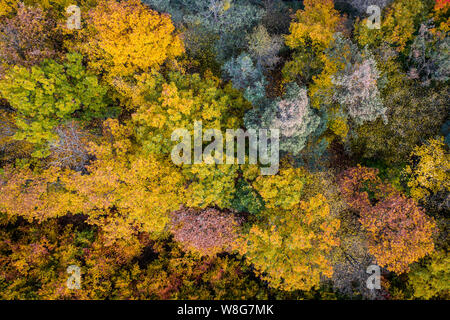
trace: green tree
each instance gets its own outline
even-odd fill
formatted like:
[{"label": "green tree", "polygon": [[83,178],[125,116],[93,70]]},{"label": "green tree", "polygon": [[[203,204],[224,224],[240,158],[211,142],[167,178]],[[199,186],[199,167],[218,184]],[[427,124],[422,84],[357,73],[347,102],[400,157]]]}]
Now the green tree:
[{"label": "green tree", "polygon": [[82,55],[75,53],[66,54],[66,60],[60,63],[53,60],[47,60],[38,66],[34,66],[29,69],[24,67],[16,66],[7,73],[4,79],[0,80],[0,93],[15,110],[15,123],[18,129],[14,139],[27,141],[36,144],[36,151],[32,154],[37,157],[44,157],[48,155],[48,142],[56,140],[57,136],[54,130],[57,126],[73,118],[77,118],[85,122],[95,118],[100,118],[115,112],[116,108],[108,108],[107,88],[98,82],[97,77],[86,70],[82,63]]}]

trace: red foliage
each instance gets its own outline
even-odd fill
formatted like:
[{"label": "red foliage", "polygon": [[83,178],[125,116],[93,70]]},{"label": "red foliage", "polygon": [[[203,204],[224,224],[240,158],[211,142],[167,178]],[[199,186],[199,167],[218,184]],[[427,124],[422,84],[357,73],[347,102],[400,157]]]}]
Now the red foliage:
[{"label": "red foliage", "polygon": [[[46,18],[43,12],[40,8],[27,7],[20,3],[19,4],[17,15],[12,18],[6,18],[0,26],[0,59],[3,64],[10,65],[32,66],[40,62],[44,59],[53,57],[57,54],[54,48],[54,44],[55,40],[52,31],[56,25],[54,21]],[[3,68],[6,66],[0,66]]]},{"label": "red foliage", "polygon": [[450,4],[450,0],[436,0],[435,9],[435,10],[439,10],[444,8],[447,4]]},{"label": "red foliage", "polygon": [[362,211],[360,221],[363,226],[369,233],[369,252],[374,255],[377,259],[378,264],[390,270],[399,273],[408,272],[410,263],[417,261],[433,251],[434,248],[432,236],[435,224],[432,218],[427,217],[423,210],[419,207],[413,199],[409,199],[399,194],[396,194],[380,202],[368,211]]},{"label": "red foliage", "polygon": [[213,255],[224,250],[228,250],[237,237],[237,230],[242,220],[237,218],[230,212],[222,212],[215,209],[209,208],[199,211],[189,208],[173,212],[171,215],[171,229],[174,235],[175,240],[181,243],[187,250],[191,250],[199,252],[204,255]]},{"label": "red foliage", "polygon": [[372,205],[369,196],[369,191],[372,195],[374,201],[384,197],[388,194],[394,192],[393,188],[388,185],[382,183],[381,179],[378,176],[378,169],[358,166],[353,168],[348,169],[341,174],[339,181],[341,192],[345,200],[350,207],[355,210],[368,211]]},{"label": "red foliage", "polygon": [[360,223],[368,233],[368,244],[369,252],[374,255],[379,265],[395,272],[400,273],[408,271],[408,266],[433,251],[433,243],[432,236],[435,223],[432,219],[428,217],[413,199],[409,199],[402,195],[390,185],[382,182],[378,175],[378,169],[357,166],[342,173],[339,183],[343,197],[349,206],[360,213]]}]

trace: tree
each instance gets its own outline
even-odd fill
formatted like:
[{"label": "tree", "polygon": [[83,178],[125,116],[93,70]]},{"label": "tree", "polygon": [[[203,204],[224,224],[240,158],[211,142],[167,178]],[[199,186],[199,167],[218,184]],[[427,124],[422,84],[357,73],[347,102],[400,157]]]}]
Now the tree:
[{"label": "tree", "polygon": [[174,239],[182,244],[185,249],[200,253],[202,255],[214,255],[223,251],[230,251],[238,236],[238,228],[241,221],[233,216],[232,212],[222,212],[212,208],[207,208],[200,211],[194,209],[186,208],[171,213],[171,229],[174,235]]},{"label": "tree", "polygon": [[78,124],[72,120],[66,125],[58,126],[55,130],[55,132],[58,136],[58,140],[51,143],[50,146],[50,165],[57,166],[64,168],[70,168],[79,171],[84,170],[87,163],[90,158],[87,150],[88,148],[88,140],[94,138],[86,132],[80,129]]},{"label": "tree", "polygon": [[339,220],[330,216],[329,208],[324,197],[319,194],[306,201],[297,202],[290,210],[277,209],[267,212],[272,218],[270,224],[264,225],[253,225],[248,234],[243,238],[243,242],[238,251],[244,255],[249,263],[253,264],[258,274],[263,280],[268,281],[271,287],[287,291],[300,290],[306,291],[318,286],[321,276],[331,277],[333,272],[327,257],[332,247],[338,245],[338,239],[334,236],[339,227]]},{"label": "tree", "polygon": [[183,252],[178,246],[166,241],[157,241],[151,248],[157,258],[152,260],[142,271],[137,278],[133,286],[135,290],[131,292],[130,297],[137,297],[141,299],[250,299],[259,299],[266,298],[268,294],[267,289],[261,286],[249,267],[241,260],[228,256],[199,257],[195,255]]},{"label": "tree", "polygon": [[[291,154],[298,157],[310,141],[316,142],[320,137],[324,130],[324,114],[311,109],[306,87],[301,88],[295,83],[290,83],[286,85],[285,94],[281,97],[273,99],[268,98],[257,90],[252,92],[252,97],[254,106],[251,110],[247,111],[244,117],[244,121],[246,129],[264,129],[271,128],[280,130],[280,143],[279,147],[281,151]],[[250,91],[246,91],[247,96]]]},{"label": "tree", "polygon": [[9,71],[4,79],[0,81],[0,93],[16,111],[15,122],[18,130],[14,137],[18,140],[24,140],[35,144],[38,149],[32,154],[37,157],[44,157],[48,155],[48,142],[58,139],[53,129],[67,121],[72,117],[78,116],[82,122],[114,113],[114,108],[108,109],[107,88],[98,82],[98,78],[86,70],[82,64],[82,55],[75,53],[66,54],[66,60],[61,63],[51,60],[46,60],[38,66],[34,66],[29,69],[24,67],[16,66]]},{"label": "tree", "polygon": [[368,7],[372,5],[376,5],[382,9],[394,1],[392,0],[336,0],[336,3],[341,2],[345,2],[350,4],[357,11],[359,15],[365,15]]},{"label": "tree", "polygon": [[312,77],[313,82],[309,88],[312,109],[319,109],[322,113],[326,114],[327,128],[331,130],[327,131],[327,139],[331,142],[336,136],[344,140],[353,127],[358,126],[367,121],[373,121],[379,117],[386,121],[386,108],[383,103],[380,92],[384,78],[382,78],[373,55],[366,48],[361,52],[353,42],[340,33],[334,34],[334,40],[320,56],[323,69],[321,73]]},{"label": "tree", "polygon": [[187,182],[168,159],[156,159],[154,155],[137,151],[131,140],[131,130],[126,126],[118,124],[117,120],[110,119],[105,124],[107,129],[103,139],[95,143],[91,143],[88,151],[95,160],[86,165],[84,173],[53,167],[46,169],[36,168],[33,172],[29,168],[7,167],[3,175],[0,190],[9,193],[0,200],[0,208],[9,216],[20,216],[29,220],[44,221],[51,218],[63,216],[69,214],[86,214],[89,223],[96,225],[107,231],[107,238],[110,243],[119,240],[130,240],[137,230],[144,230],[153,236],[157,236],[163,233],[170,219],[168,213],[179,208],[183,201],[183,185]]},{"label": "tree", "polygon": [[86,42],[81,45],[82,52],[88,55],[90,66],[100,73],[106,72],[110,80],[116,77],[129,76],[139,72],[145,72],[150,69],[158,70],[165,61],[173,59],[182,54],[184,50],[182,41],[176,33],[169,16],[149,9],[138,0],[132,0],[118,2],[114,0],[101,0],[97,6],[88,12],[86,32]]},{"label": "tree", "polygon": [[233,198],[231,202],[231,208],[239,212],[247,212],[253,215],[259,214],[263,207],[262,199],[246,180],[241,178],[236,184],[236,191]]},{"label": "tree", "polygon": [[145,0],[158,11],[168,12],[172,15],[174,20],[178,22],[179,26],[185,30],[185,37],[186,45],[190,53],[195,57],[204,60],[201,53],[207,51],[212,53],[212,58],[221,64],[230,58],[239,55],[246,42],[246,36],[262,18],[264,14],[263,9],[258,5],[245,0],[190,0],[186,1],[174,0],[167,1],[153,0]]},{"label": "tree", "polygon": [[248,45],[249,52],[253,58],[257,61],[257,64],[265,68],[270,69],[274,67],[278,63],[280,59],[277,55],[282,45],[282,41],[281,37],[277,36],[271,36],[263,25],[258,25],[251,34],[247,37]]},{"label": "tree", "polygon": [[369,233],[369,244],[368,248],[369,252],[375,256],[379,265],[399,274],[405,272],[409,271],[409,265],[413,262],[417,261],[433,251],[434,247],[432,237],[435,224],[433,220],[427,217],[422,209],[418,207],[415,201],[400,195],[394,195],[378,203],[370,210],[362,212],[360,221],[363,226]]},{"label": "tree", "polygon": [[[22,0],[25,4],[30,6],[39,7],[46,11],[52,11],[58,15],[64,12],[67,7],[74,3],[69,0]],[[81,8],[85,8],[90,6],[94,6],[98,0],[80,0],[76,2]]]},{"label": "tree", "polygon": [[292,61],[288,62],[283,69],[283,73],[287,81],[295,81],[298,75],[306,81],[310,81],[311,77],[320,73],[323,67],[323,50],[329,47],[333,40],[333,34],[339,30],[342,20],[338,12],[334,8],[333,0],[304,0],[304,10],[298,10],[296,13],[296,20],[291,23],[289,31],[291,33],[285,37],[285,42],[288,47],[295,50]]},{"label": "tree", "polygon": [[450,5],[448,1],[446,0],[436,0],[435,5],[433,9],[433,18],[436,22],[438,24],[437,29],[440,31],[444,32],[444,33],[449,31],[449,28],[448,23],[449,19],[448,14],[450,9]]},{"label": "tree", "polygon": [[369,45],[372,49],[379,46],[383,43],[387,43],[399,52],[404,51],[408,42],[413,39],[416,28],[421,21],[426,15],[426,1],[421,0],[417,1],[397,0],[387,7],[385,9],[381,22],[381,29],[371,29],[366,26],[367,19],[356,22],[355,27],[356,39],[361,46]]},{"label": "tree", "polygon": [[360,58],[362,61],[353,65],[348,64],[344,70],[333,76],[332,82],[336,87],[334,97],[338,103],[344,105],[349,115],[354,119],[358,125],[366,121],[372,121],[381,116],[387,123],[387,119],[385,114],[387,109],[383,104],[377,84],[380,74],[377,68],[375,59],[366,51],[366,58]]},{"label": "tree", "polygon": [[169,221],[168,213],[177,209],[182,203],[183,196],[182,192],[185,181],[183,177],[174,167],[169,159],[158,159],[152,154],[146,154],[132,142],[132,129],[125,125],[120,125],[117,120],[110,119],[105,124],[105,136],[110,138],[95,144],[91,144],[90,152],[96,158],[86,167],[88,174],[72,172],[60,180],[67,192],[71,211],[83,213],[88,215],[91,223],[96,224],[104,228],[106,224],[114,224],[111,228],[111,237],[119,239],[128,239],[133,236],[132,230],[144,230],[153,236],[157,236],[163,233]]},{"label": "tree", "polygon": [[365,231],[361,226],[356,216],[347,210],[342,210],[339,214],[341,225],[337,235],[340,240],[340,244],[333,252],[333,275],[331,279],[333,288],[348,299],[361,298],[371,300],[383,300],[388,298],[384,279],[385,269],[381,269],[380,290],[372,290],[367,287],[367,282],[369,275],[367,272],[367,268],[372,265],[376,264],[376,259],[368,251],[367,235]]},{"label": "tree", "polygon": [[253,85],[258,82],[265,83],[265,79],[260,65],[255,66],[250,56],[246,53],[242,53],[241,55],[236,58],[232,58],[224,64],[222,69],[225,73],[226,77],[230,79],[234,87],[238,89],[245,89]]},{"label": "tree", "polygon": [[300,47],[306,44],[311,44],[315,49],[319,51],[327,48],[330,43],[333,39],[333,33],[337,31],[341,19],[338,12],[334,8],[333,0],[321,0],[317,1],[313,0],[306,0],[303,2],[304,10],[298,10],[296,13],[296,21],[292,22],[290,28],[290,34],[286,36],[286,44],[293,49]]},{"label": "tree", "polygon": [[56,23],[45,16],[43,11],[39,8],[28,7],[19,2],[17,13],[14,17],[4,19],[0,26],[0,76],[3,76],[7,69],[13,66],[24,66],[28,67],[38,64],[48,58],[54,58],[58,53],[56,49],[54,40]]},{"label": "tree", "polygon": [[31,153],[33,152],[33,145],[25,141],[19,141],[14,139],[14,136],[17,131],[17,128],[15,124],[13,112],[9,112],[5,110],[0,110],[0,158],[3,163],[11,163],[17,158],[29,158]]},{"label": "tree", "polygon": [[7,16],[13,12],[17,9],[17,2],[13,0],[1,0],[0,3],[0,16]]},{"label": "tree", "polygon": [[[80,242],[84,240],[89,243],[89,235],[84,237],[79,231],[71,225],[61,226],[56,219],[42,224],[29,224],[23,223],[19,226],[12,223],[3,225],[0,234],[0,262],[2,277],[0,297],[4,299],[35,299],[76,298],[81,290],[72,290],[68,289],[65,282],[68,275],[66,271],[67,267],[73,264],[77,265],[84,249]],[[11,226],[16,231],[16,237],[10,230]]]},{"label": "tree", "polygon": [[411,196],[417,200],[425,200],[432,195],[441,192],[446,193],[450,191],[450,156],[446,149],[443,138],[439,139],[430,139],[424,144],[420,146],[416,146],[411,156],[412,158],[411,164],[405,168],[405,173],[409,176],[408,187],[410,187]]},{"label": "tree", "polygon": [[[339,184],[341,192],[345,200],[350,207],[351,208],[358,211],[368,211],[372,205],[369,196],[369,192],[373,197],[381,184],[381,180],[378,176],[378,169],[358,166],[359,167],[350,168],[341,173],[339,180]],[[378,193],[378,197],[380,197],[379,192]]]},{"label": "tree", "polygon": [[[219,79],[209,75],[203,79],[197,74],[185,75],[178,73],[169,73],[167,80],[160,76],[157,81],[150,81],[139,84],[143,97],[138,109],[132,116],[133,123],[136,129],[136,139],[143,147],[145,152],[151,153],[158,158],[162,157],[170,161],[171,150],[180,141],[172,141],[171,137],[174,130],[182,128],[193,134],[195,121],[202,122],[202,133],[209,129],[217,129],[223,132],[227,129],[241,127],[241,118],[244,111],[250,107],[249,103],[244,100],[241,93],[228,84],[221,88]],[[180,165],[180,170],[189,183],[186,189],[185,204],[189,207],[204,207],[217,205],[221,208],[229,207],[235,191],[235,179],[237,175],[238,165],[218,164],[212,165],[204,163],[194,165],[186,164]],[[191,143],[191,156],[195,147]],[[227,162],[223,158],[223,163]]]},{"label": "tree", "polygon": [[240,92],[232,88],[230,84],[220,87],[220,80],[213,76],[202,78],[198,74],[186,75],[174,72],[168,74],[167,79],[160,75],[149,80],[145,78],[134,87],[127,88],[127,92],[135,93],[139,92],[140,102],[135,106],[137,109],[132,116],[133,122],[137,128],[137,135],[140,142],[145,146],[146,150],[152,153],[169,155],[174,145],[178,143],[171,140],[172,133],[175,129],[184,128],[193,133],[194,121],[202,121],[203,131],[212,128],[219,129],[240,128],[242,113],[251,106],[244,100]]},{"label": "tree", "polygon": [[341,192],[349,206],[360,214],[359,220],[368,236],[368,250],[376,259],[379,265],[399,274],[409,271],[409,265],[417,261],[433,251],[434,247],[432,235],[435,230],[435,223],[433,219],[426,216],[425,212],[419,207],[414,199],[409,199],[402,195],[390,185],[382,182],[378,175],[378,169],[360,167],[350,168],[342,173],[340,181]]},{"label": "tree", "polygon": [[258,176],[254,181],[253,186],[258,193],[260,194],[264,201],[266,208],[277,210],[289,210],[294,208],[300,201],[302,194],[302,190],[307,178],[305,171],[300,168],[288,168],[284,169],[280,169],[279,174],[271,176]]},{"label": "tree", "polygon": [[439,35],[439,32],[433,32],[433,26],[429,24],[422,24],[420,27],[419,32],[411,46],[411,51],[409,57],[411,67],[409,71],[409,76],[414,79],[419,78],[424,86],[429,86],[432,80],[446,82],[450,76],[450,55],[449,51],[450,41],[450,36]]},{"label": "tree", "polygon": [[450,262],[448,253],[444,251],[437,251],[427,258],[426,258],[420,263],[416,264],[408,275],[408,282],[412,287],[414,291],[413,296],[420,299],[448,299],[450,290],[450,276],[448,266]]},{"label": "tree", "polygon": [[216,206],[221,209],[230,208],[236,189],[236,180],[238,177],[238,165],[224,164],[211,164],[203,163],[201,164],[196,164],[183,166],[182,173],[189,184],[184,193],[184,204],[190,207],[205,208],[209,206]]},{"label": "tree", "polygon": [[270,128],[276,128],[280,129],[281,136],[280,143],[280,150],[291,153],[297,156],[306,145],[308,139],[311,135],[315,134],[321,123],[321,118],[310,108],[309,101],[306,88],[299,88],[297,84],[293,83],[287,87],[285,96],[276,102],[276,110],[270,124]]},{"label": "tree", "polygon": [[385,123],[380,119],[366,123],[359,127],[355,128],[355,134],[351,141],[352,152],[358,157],[369,158],[379,158],[390,164],[404,162],[414,149],[418,145],[425,139],[432,138],[440,133],[440,128],[445,119],[448,107],[446,101],[446,97],[448,93],[448,87],[426,88],[414,86],[402,76],[398,83],[389,83],[386,88],[387,92],[383,93],[384,104],[387,108],[386,115],[389,123]]}]

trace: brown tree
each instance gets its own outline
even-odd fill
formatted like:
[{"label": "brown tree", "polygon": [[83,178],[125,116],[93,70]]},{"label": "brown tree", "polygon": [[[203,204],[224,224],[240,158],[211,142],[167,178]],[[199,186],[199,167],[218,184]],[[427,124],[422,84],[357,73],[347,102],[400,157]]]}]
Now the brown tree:
[{"label": "brown tree", "polygon": [[0,24],[0,76],[4,74],[5,69],[13,65],[31,66],[37,64],[46,58],[51,58],[55,56],[57,52],[55,48],[55,36],[53,33],[56,23],[52,20],[46,17],[42,9],[38,8],[29,7],[19,3],[17,14],[12,18],[7,18]]},{"label": "brown tree", "polygon": [[238,227],[241,223],[241,219],[234,217],[231,212],[224,212],[211,208],[207,208],[200,211],[190,208],[176,211],[171,214],[171,229],[174,234],[175,241],[181,242],[185,249],[199,252],[203,255],[213,255],[219,252],[230,249],[237,236]]}]

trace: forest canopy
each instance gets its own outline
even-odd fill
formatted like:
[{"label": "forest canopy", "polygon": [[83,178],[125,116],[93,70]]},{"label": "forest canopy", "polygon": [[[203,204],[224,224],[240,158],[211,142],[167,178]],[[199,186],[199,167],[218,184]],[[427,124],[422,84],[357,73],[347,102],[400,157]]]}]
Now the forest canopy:
[{"label": "forest canopy", "polygon": [[[450,0],[307,0],[301,1],[253,0],[0,0],[0,299],[368,299],[373,300],[450,299],[449,222],[450,203],[449,106],[450,52]],[[375,266],[380,274],[375,290],[366,282]],[[369,5],[378,7],[380,15],[368,12]],[[173,161],[175,153],[183,162]]]}]

